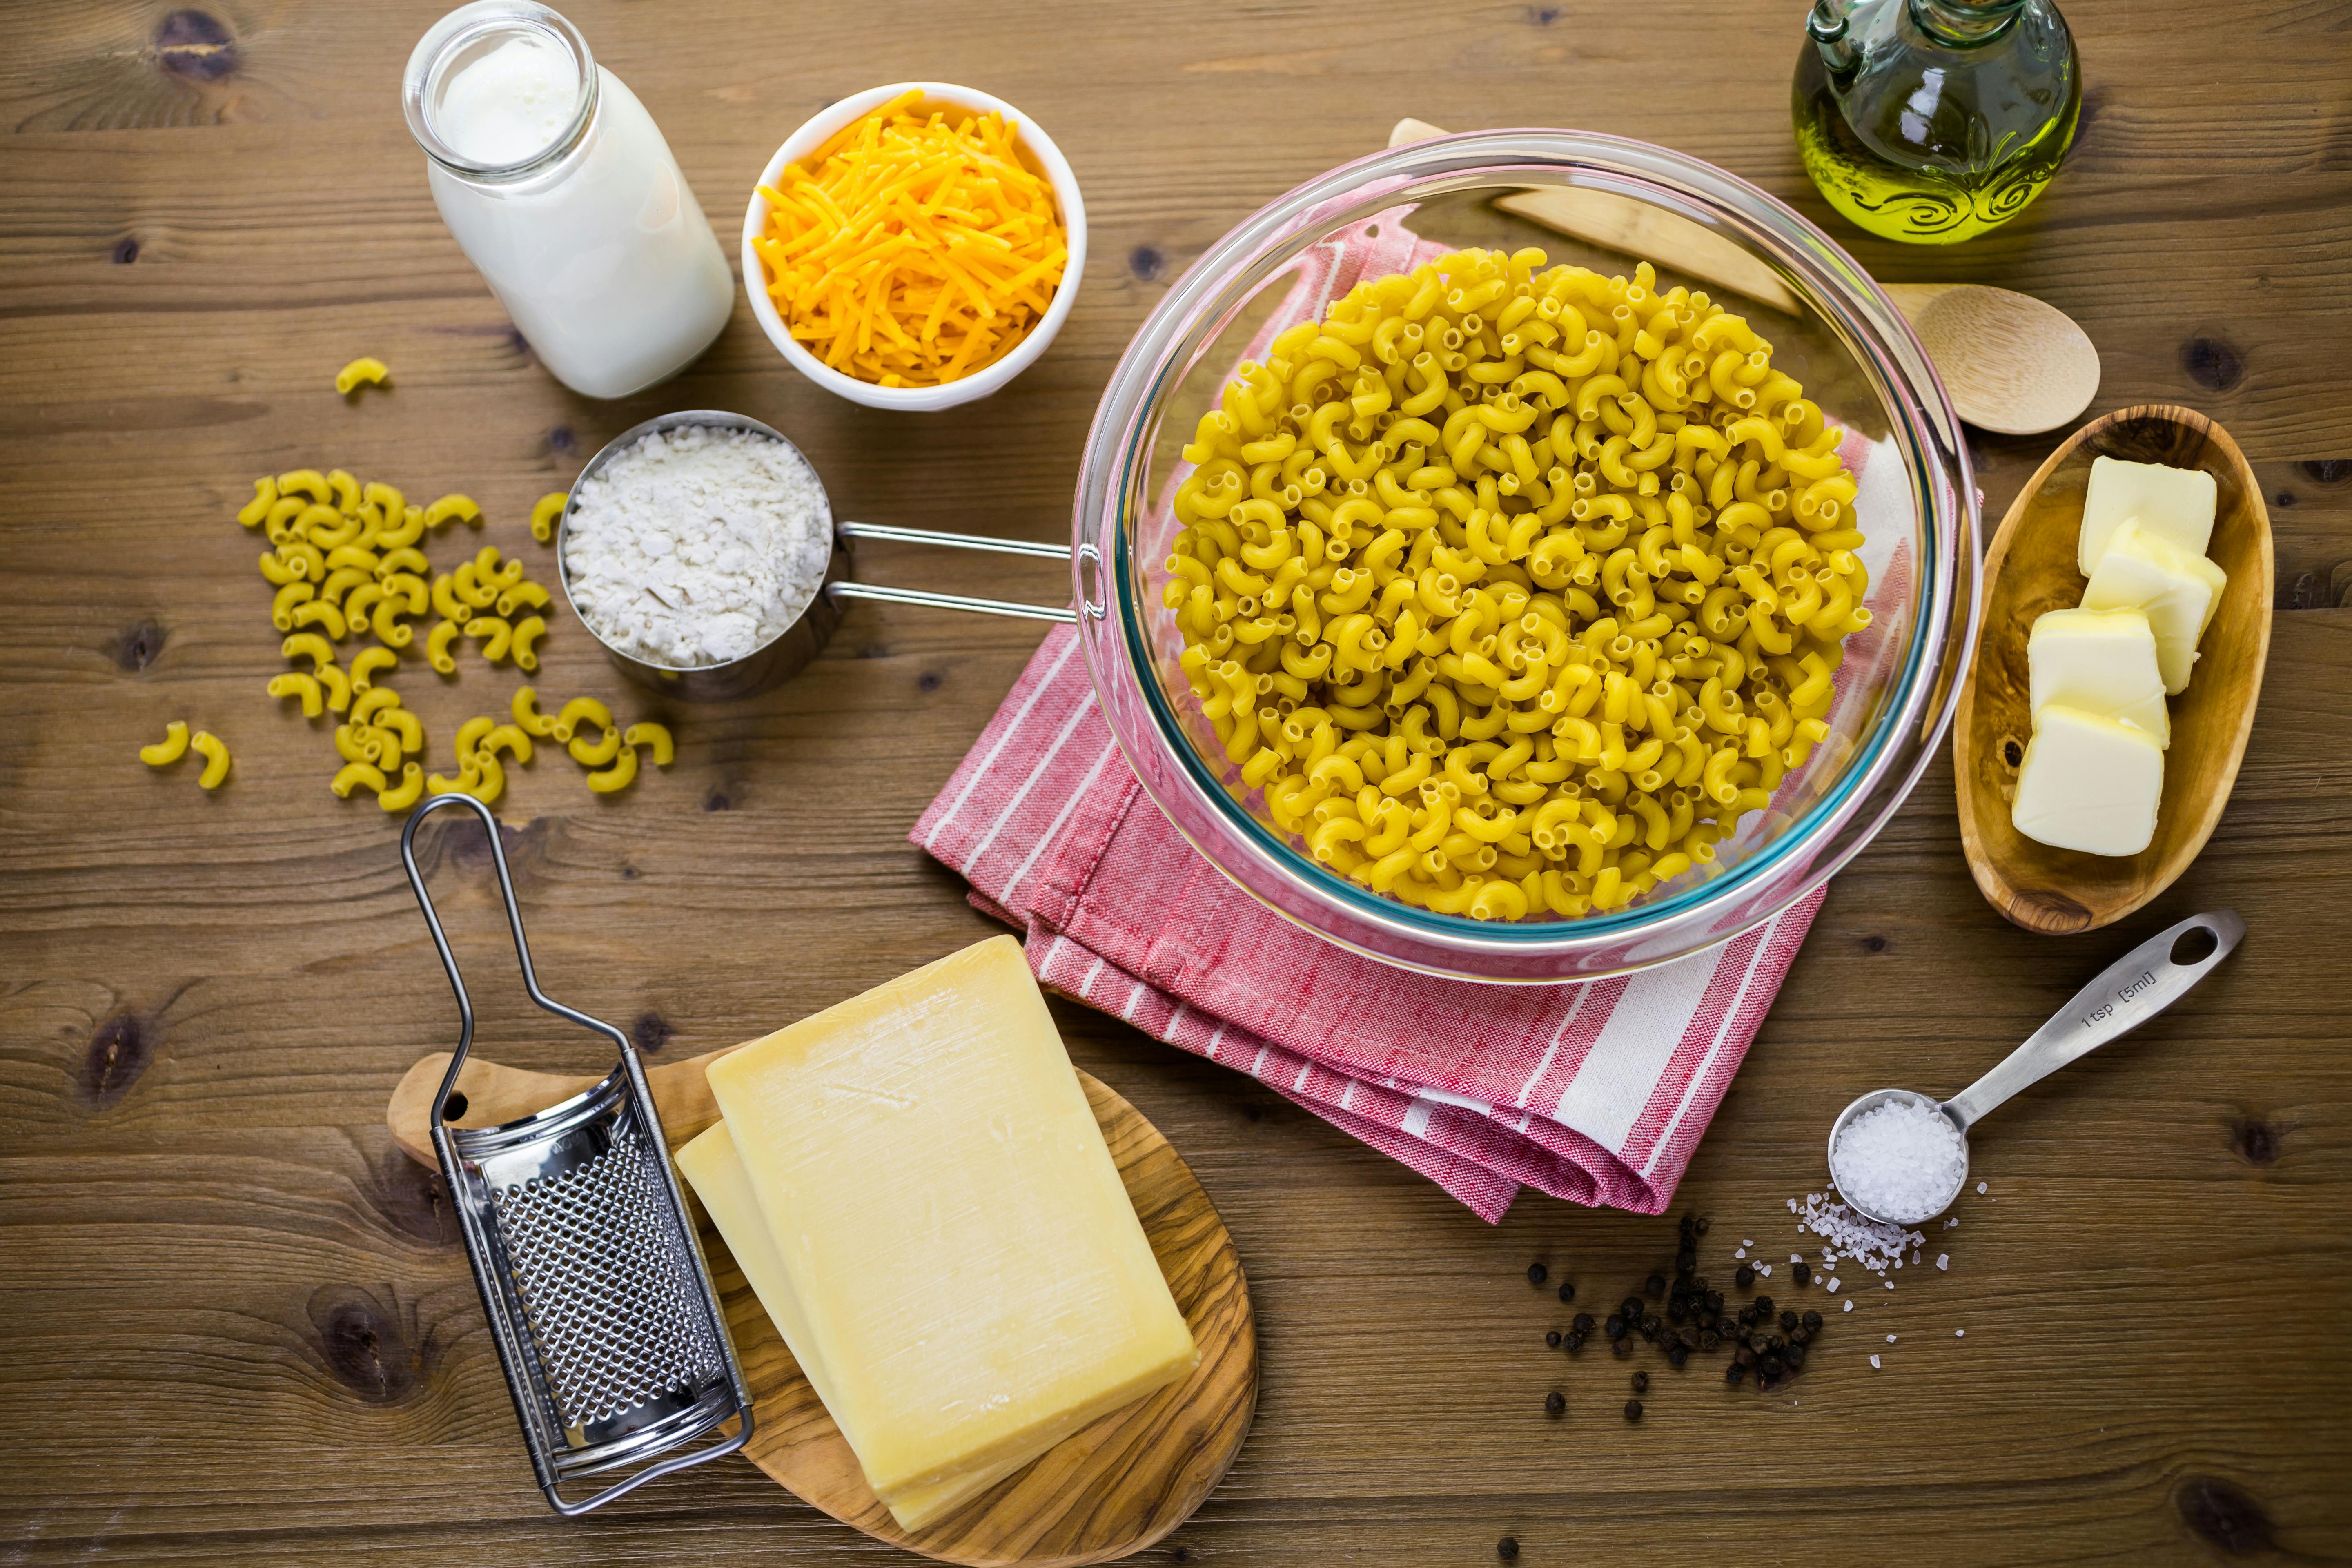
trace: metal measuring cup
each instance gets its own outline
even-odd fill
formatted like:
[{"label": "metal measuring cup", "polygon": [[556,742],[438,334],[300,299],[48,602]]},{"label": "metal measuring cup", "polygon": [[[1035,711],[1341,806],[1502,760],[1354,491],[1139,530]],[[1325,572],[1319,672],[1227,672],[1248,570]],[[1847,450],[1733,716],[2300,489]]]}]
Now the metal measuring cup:
[{"label": "metal measuring cup", "polygon": [[557,570],[567,600],[583,625],[625,676],[643,686],[688,701],[719,701],[751,696],[793,677],[816,658],[839,623],[841,599],[862,598],[1063,623],[1075,622],[1074,610],[861,583],[851,578],[851,546],[857,540],[933,545],[1069,562],[1070,547],[834,520],[828,496],[823,509],[833,543],[826,572],[818,591],[795,620],[762,646],[730,661],[699,666],[655,665],[612,645],[580,610],[572,594],[566,560],[571,521],[580,492],[620,455],[651,434],[694,426],[749,432],[777,443],[804,469],[823,497],[822,480],[803,453],[777,430],[745,416],[717,410],[688,410],[656,416],[621,433],[596,453],[573,483],[556,533]]},{"label": "metal measuring cup", "polygon": [[[1987,1114],[2049,1074],[2133,1030],[2179,1000],[2217,967],[2246,934],[2243,921],[2234,911],[2220,910],[2191,917],[2155,935],[2103,971],[2040,1029],[1973,1084],[1944,1102],[1901,1088],[1880,1089],[1860,1096],[1841,1112],[1829,1133],[1828,1153],[1832,1178],[1836,1179],[1838,1142],[1848,1123],[1864,1113],[1891,1100],[1906,1100],[1936,1110],[1954,1127],[1959,1137],[1962,1168],[1950,1191],[1926,1215],[1898,1215],[1873,1212],[1840,1184],[1842,1201],[1868,1219],[1893,1226],[1916,1225],[1944,1213],[1965,1187],[1969,1167],[1968,1132]],[[2185,963],[2174,960],[2174,951],[2192,932],[2210,936],[2214,945],[2205,955]]]}]

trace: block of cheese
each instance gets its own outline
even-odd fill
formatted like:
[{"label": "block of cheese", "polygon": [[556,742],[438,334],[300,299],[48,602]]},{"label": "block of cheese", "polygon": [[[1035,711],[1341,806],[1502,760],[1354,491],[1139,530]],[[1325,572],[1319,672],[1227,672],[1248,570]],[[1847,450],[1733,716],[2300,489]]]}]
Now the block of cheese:
[{"label": "block of cheese", "polygon": [[2163,752],[2147,732],[2105,717],[2055,703],[2040,712],[2023,757],[2012,805],[2012,823],[2021,835],[2052,847],[2116,858],[2137,854],[2151,842],[2162,789]]},{"label": "block of cheese", "polygon": [[2125,461],[2103,456],[2095,459],[2087,488],[2078,548],[2080,571],[2090,577],[2119,526],[2128,518],[2189,554],[2202,556],[2208,550],[2216,513],[2217,487],[2213,476],[2201,470]]},{"label": "block of cheese", "polygon": [[2030,701],[2034,721],[2053,702],[2112,718],[2147,731],[2160,746],[2168,746],[2169,731],[2165,684],[2159,669],[2157,643],[2146,614],[2137,609],[2104,611],[2076,608],[2048,611],[2034,621],[2029,636]]},{"label": "block of cheese", "polygon": [[[805,1377],[856,1452],[859,1447],[858,1436],[843,1425],[830,1376],[815,1347],[795,1287],[769,1231],[749,1176],[738,1156],[727,1124],[721,1121],[677,1151],[676,1161]],[[1042,1446],[1034,1451],[1012,1455],[955,1479],[903,1490],[889,1508],[902,1528],[919,1529],[1013,1473],[1044,1452]]]},{"label": "block of cheese", "polygon": [[2200,553],[2191,553],[2128,519],[2116,531],[2086,586],[2080,607],[2092,610],[2137,609],[2146,615],[2156,640],[2159,666],[2168,693],[2178,694],[2189,686],[2199,641],[2217,608],[2228,579],[2222,570]]},{"label": "block of cheese", "polygon": [[893,1505],[1042,1447],[1191,1372],[1199,1358],[1017,942],[1003,936],[965,950],[718,1059],[707,1074],[831,1390],[826,1401],[881,1500]]}]

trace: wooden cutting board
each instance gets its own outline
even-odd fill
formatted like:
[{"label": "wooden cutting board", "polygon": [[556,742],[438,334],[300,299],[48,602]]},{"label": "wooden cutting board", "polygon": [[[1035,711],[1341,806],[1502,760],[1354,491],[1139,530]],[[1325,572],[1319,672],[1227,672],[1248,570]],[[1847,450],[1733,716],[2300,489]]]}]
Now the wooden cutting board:
[{"label": "wooden cutting board", "polygon": [[[756,1405],[750,1458],[786,1489],[844,1523],[929,1558],[982,1568],[1047,1568],[1112,1562],[1155,1543],[1192,1515],[1228,1468],[1254,1419],[1258,1368],[1252,1305],[1232,1237],[1189,1168],[1152,1124],[1117,1093],[1082,1071],[1078,1075],[1152,1247],[1202,1353],[1192,1375],[1084,1429],[951,1515],[917,1531],[902,1531],[869,1489],[857,1461],[743,1278],[715,1228],[703,1222],[701,1237]],[[452,1099],[466,1102],[452,1125],[492,1127],[568,1099],[600,1080],[512,1069],[475,1056],[468,1060]],[[666,1132],[674,1148],[719,1119],[704,1070],[720,1051],[646,1070]],[[428,1111],[450,1057],[441,1052],[421,1059],[404,1077],[389,1101],[386,1119],[401,1148],[432,1167]]]}]

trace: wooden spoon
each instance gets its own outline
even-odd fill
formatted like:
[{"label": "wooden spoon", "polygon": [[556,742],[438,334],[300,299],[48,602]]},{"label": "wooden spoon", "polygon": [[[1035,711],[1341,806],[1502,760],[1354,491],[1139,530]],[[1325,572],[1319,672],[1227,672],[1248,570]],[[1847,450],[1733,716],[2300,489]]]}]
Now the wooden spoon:
[{"label": "wooden spoon", "polygon": [[[2185,406],[2143,405],[2102,416],[2075,433],[2041,467],[2004,518],[1986,557],[1982,639],[1958,701],[1953,744],[1962,842],[1975,881],[1989,900],[2012,923],[2050,935],[2103,928],[2139,908],[2176,880],[2207,842],[2226,805],[2252,723],[2266,659],[2273,605],[2273,546],[2262,490],[2237,446],[2219,426]],[[2086,584],[2077,566],[2078,533],[2091,464],[2099,456],[2204,469],[2217,479],[2217,516],[2209,555],[2229,575],[2221,604],[2203,638],[2192,681],[2171,703],[2171,739],[2154,839],[2137,857],[2109,858],[2053,848],[2019,835],[2010,818],[2019,763],[2032,731],[2027,635],[2041,613],[2078,605]]]},{"label": "wooden spoon", "polygon": [[[703,1226],[702,1239],[755,1403],[756,1429],[746,1456],[782,1487],[841,1521],[913,1553],[976,1568],[1070,1568],[1129,1557],[1168,1534],[1196,1510],[1230,1465],[1253,1421],[1258,1370],[1253,1309],[1237,1253],[1216,1210],[1181,1158],[1146,1118],[1116,1092],[1082,1071],[1077,1074],[1153,1250],[1202,1353],[1192,1375],[1097,1421],[953,1512],[915,1531],[901,1529],[867,1485],[862,1468],[713,1227]],[[514,1068],[471,1056],[451,1099],[466,1101],[452,1125],[494,1126],[558,1103],[600,1081]],[[648,1068],[646,1076],[670,1143],[677,1145],[719,1120],[705,1068],[726,1050]],[[392,1094],[386,1118],[398,1146],[428,1167],[434,1166],[428,1112],[450,1058],[438,1052],[414,1064]]]},{"label": "wooden spoon", "polygon": [[[2015,291],[1971,284],[1887,284],[1885,290],[1918,335],[1959,416],[1969,424],[2000,434],[2032,434],[2063,426],[2085,409],[2101,381],[2098,353],[2080,326],[2047,302]],[[1498,198],[1494,205],[1591,244],[1667,267],[1788,314],[1802,314],[1799,300],[1773,270],[1745,247],[1688,219],[1649,204],[1604,191],[1570,187],[1541,187]],[[1391,133],[1390,147],[1448,133],[1424,121],[1401,120]]]}]

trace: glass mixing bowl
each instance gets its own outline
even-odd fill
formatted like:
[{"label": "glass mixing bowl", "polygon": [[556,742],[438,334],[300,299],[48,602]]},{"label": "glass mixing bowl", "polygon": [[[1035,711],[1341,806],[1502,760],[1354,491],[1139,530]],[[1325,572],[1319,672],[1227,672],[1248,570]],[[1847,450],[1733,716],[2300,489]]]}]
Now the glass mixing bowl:
[{"label": "glass mixing bowl", "polygon": [[[1706,163],[1650,144],[1566,131],[1512,130],[1444,137],[1368,156],[1287,193],[1215,243],[1176,283],[1129,346],[1105,394],[1088,437],[1076,500],[1076,566],[1082,654],[1111,730],[1147,794],[1210,863],[1266,907],[1334,943],[1400,966],[1481,982],[1543,983],[1616,974],[1682,957],[1760,924],[1802,900],[1871,840],[1916,782],[1948,724],[1978,629],[1976,493],[1958,416],[1907,322],[1857,263],[1813,225],[1762,191]],[[1160,595],[1178,521],[1169,502],[1195,426],[1263,331],[1304,318],[1355,279],[1408,267],[1415,242],[1440,248],[1537,247],[1608,275],[1652,261],[1662,289],[1686,283],[1747,317],[1830,419],[1847,427],[1849,461],[1868,442],[1856,510],[1872,573],[1872,626],[1849,639],[1829,737],[1706,866],[1606,915],[1496,923],[1436,913],[1377,895],[1322,868],[1243,789],[1177,662],[1183,644]],[[1570,206],[1571,237],[1496,205],[1547,189]],[[1336,288],[1323,283],[1343,247]]]}]

